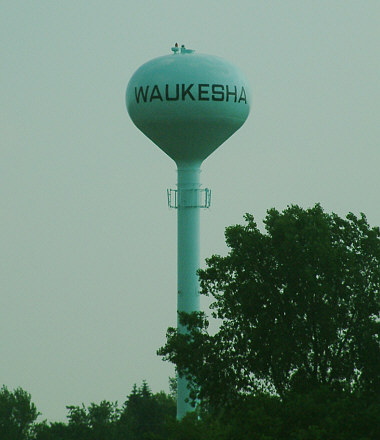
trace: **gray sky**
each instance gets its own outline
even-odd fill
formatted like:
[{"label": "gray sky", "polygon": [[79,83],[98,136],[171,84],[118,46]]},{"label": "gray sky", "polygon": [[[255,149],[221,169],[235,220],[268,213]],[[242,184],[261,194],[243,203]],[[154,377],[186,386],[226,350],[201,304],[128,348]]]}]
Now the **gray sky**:
[{"label": "gray sky", "polygon": [[212,208],[202,214],[202,261],[213,253],[225,253],[224,227],[241,222],[244,212],[251,212],[260,223],[269,207],[281,209],[294,202],[306,208],[319,201],[327,211],[365,213],[372,225],[380,225],[379,181],[380,139],[380,2],[376,0],[337,0],[157,1],[42,0],[27,1],[1,0],[0,9],[1,70],[0,168],[0,384],[27,389],[44,417],[52,421],[66,418],[65,405],[98,402],[102,399],[124,401],[133,384],[146,379],[154,391],[168,390],[168,377],[174,369],[154,354],[165,341],[166,328],[176,323],[176,212],[167,208],[166,189],[176,187],[176,165],[136,129],[126,113],[124,96],[127,82],[138,66],[152,58],[170,53],[170,48],[176,41],[200,52],[222,56],[238,65],[249,79],[252,92],[252,111],[246,124],[203,164],[202,184],[212,189]]}]

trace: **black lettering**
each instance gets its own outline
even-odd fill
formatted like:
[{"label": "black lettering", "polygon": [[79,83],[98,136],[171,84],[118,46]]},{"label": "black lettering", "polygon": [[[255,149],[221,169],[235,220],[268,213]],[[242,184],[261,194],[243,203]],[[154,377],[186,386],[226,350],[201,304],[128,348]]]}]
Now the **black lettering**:
[{"label": "black lettering", "polygon": [[234,96],[235,98],[234,97],[234,102],[236,102],[237,98],[237,89],[235,85],[234,88],[234,92],[230,92],[229,90],[229,86],[227,84],[226,89],[226,99],[227,103],[229,100],[229,96]]},{"label": "black lettering", "polygon": [[208,88],[209,86],[209,84],[199,84],[198,87],[198,99],[201,101],[209,101],[209,98],[207,97],[203,97],[203,95],[207,95],[208,94],[208,90],[204,90],[204,88]]},{"label": "black lettering", "polygon": [[152,90],[152,92],[150,97],[150,101],[151,103],[153,99],[158,99],[162,101],[163,101],[161,94],[157,85],[155,85]]},{"label": "black lettering", "polygon": [[246,94],[244,87],[242,87],[240,95],[238,102],[241,103],[239,102],[244,101],[244,103],[247,103]]},{"label": "black lettering", "polygon": [[[224,99],[224,85],[218,84],[213,84],[212,87],[212,100],[215,101],[223,101]],[[221,90],[218,90],[219,89]]]},{"label": "black lettering", "polygon": [[149,86],[146,86],[145,93],[143,87],[140,86],[137,92],[137,87],[135,87],[135,95],[137,103],[141,102],[140,101],[141,96],[143,100],[145,103],[147,100],[147,96],[149,88]]},{"label": "black lettering", "polygon": [[169,94],[169,84],[166,84],[165,89],[165,96],[167,101],[175,101],[179,100],[179,84],[176,84],[176,92],[175,97],[170,97]]},{"label": "black lettering", "polygon": [[186,95],[189,95],[192,100],[196,100],[190,91],[190,90],[194,85],[195,84],[190,84],[185,90],[185,84],[182,84],[182,100],[185,100]]}]

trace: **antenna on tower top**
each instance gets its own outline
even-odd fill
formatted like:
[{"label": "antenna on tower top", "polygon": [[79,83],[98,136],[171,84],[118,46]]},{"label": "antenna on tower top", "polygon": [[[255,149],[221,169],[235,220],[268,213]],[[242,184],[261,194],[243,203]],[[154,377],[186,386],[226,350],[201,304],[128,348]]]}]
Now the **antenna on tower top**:
[{"label": "antenna on tower top", "polygon": [[174,54],[177,54],[179,50],[179,48],[178,43],[175,43],[175,46],[170,49],[172,50]]},{"label": "antenna on tower top", "polygon": [[190,53],[196,52],[194,50],[190,49],[186,49],[184,43],[181,47],[181,54]]}]

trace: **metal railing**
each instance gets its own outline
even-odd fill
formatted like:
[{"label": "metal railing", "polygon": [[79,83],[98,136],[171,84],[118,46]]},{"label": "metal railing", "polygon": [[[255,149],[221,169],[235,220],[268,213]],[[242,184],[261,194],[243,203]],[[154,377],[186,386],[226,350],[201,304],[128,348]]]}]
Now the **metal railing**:
[{"label": "metal railing", "polygon": [[204,208],[209,208],[211,203],[211,190],[207,188],[203,189],[167,189],[168,207],[177,209],[178,207],[197,208],[195,207]]}]

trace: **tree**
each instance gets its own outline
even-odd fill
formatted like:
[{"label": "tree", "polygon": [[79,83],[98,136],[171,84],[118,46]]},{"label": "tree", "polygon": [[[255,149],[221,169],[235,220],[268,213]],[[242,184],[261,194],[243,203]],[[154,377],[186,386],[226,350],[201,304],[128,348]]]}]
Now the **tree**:
[{"label": "tree", "polygon": [[328,386],[321,386],[317,389],[305,390],[301,393],[289,392],[283,400],[276,396],[264,395],[253,395],[241,397],[234,407],[220,412],[217,417],[204,416],[200,419],[193,413],[189,414],[174,426],[168,440],[232,440],[332,440],[378,440],[380,436],[380,399],[369,402],[364,396],[331,390]]},{"label": "tree", "polygon": [[103,400],[98,404],[92,403],[88,408],[88,414],[89,424],[92,430],[91,439],[98,440],[102,440],[106,438],[109,440],[116,438],[115,426],[118,419],[120,410],[118,409],[117,402],[114,403]]},{"label": "tree", "polygon": [[164,439],[168,439],[167,424],[167,420],[175,420],[176,405],[174,400],[163,392],[155,394],[152,393],[147,383],[143,381],[142,385],[138,388],[135,384],[132,391],[124,404],[119,421],[119,439],[133,440]]},{"label": "tree", "polygon": [[19,387],[12,392],[9,391],[5,385],[0,390],[0,440],[28,440],[31,438],[33,425],[39,414],[33,402],[32,404],[30,394]]},{"label": "tree", "polygon": [[89,421],[89,417],[88,412],[84,404],[82,402],[82,406],[76,406],[74,405],[66,406],[68,413],[67,417],[68,421],[68,430],[72,438],[76,438],[82,440],[88,440],[90,437],[91,429]]},{"label": "tree", "polygon": [[98,404],[92,403],[86,408],[84,404],[81,406],[67,406],[68,412],[68,424],[67,429],[71,437],[76,440],[102,440],[106,438],[110,440],[116,438],[116,425],[119,418],[120,411],[116,401],[115,403],[104,400]]},{"label": "tree", "polygon": [[226,229],[226,241],[230,250],[227,256],[215,255],[206,260],[208,268],[199,271],[202,294],[213,296],[212,317],[221,320],[220,328],[214,335],[210,335],[208,318],[202,313],[179,316],[189,330],[189,334],[178,334],[175,329],[169,327],[166,345],[159,350],[159,354],[176,365],[179,373],[188,377],[192,388],[192,395],[216,408],[232,404],[241,396],[263,392],[283,398],[290,391],[310,390],[314,387],[328,386],[330,390],[375,394],[380,392],[380,376],[378,370],[380,363],[380,231],[378,227],[371,228],[363,214],[357,217],[351,213],[342,218],[335,214],[326,214],[319,204],[305,210],[297,206],[290,206],[282,212],[270,209],[264,221],[266,232],[261,233],[252,215],[245,215],[246,224],[232,226]]},{"label": "tree", "polygon": [[[35,425],[33,430],[34,432],[33,440],[72,440],[73,437],[67,424],[60,422],[55,422],[48,424],[46,420]],[[78,437],[77,440],[81,440]]]}]

